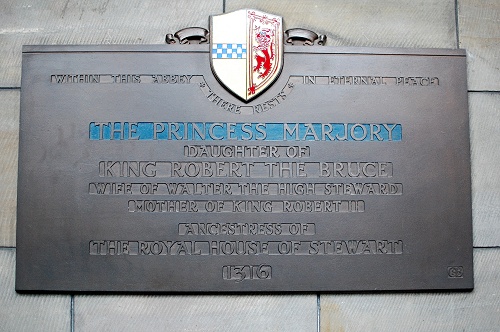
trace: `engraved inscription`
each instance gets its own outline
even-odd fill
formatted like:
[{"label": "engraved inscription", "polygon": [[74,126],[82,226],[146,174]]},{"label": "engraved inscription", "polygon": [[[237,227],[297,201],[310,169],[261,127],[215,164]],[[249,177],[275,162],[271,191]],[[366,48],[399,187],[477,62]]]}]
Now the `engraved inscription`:
[{"label": "engraved inscription", "polygon": [[160,74],[156,74],[158,75],[153,75],[151,76],[152,80],[152,83],[165,84],[190,84],[191,79],[194,75],[176,75]]},{"label": "engraved inscription", "polygon": [[178,235],[234,235],[236,236],[257,235],[312,235],[316,234],[316,225],[313,223],[180,223],[178,229]]},{"label": "engraved inscription", "polygon": [[[155,256],[184,256],[188,255],[223,256],[288,255],[314,256],[319,255],[336,255],[340,256],[361,255],[402,255],[404,248],[402,240],[352,240],[314,240],[260,241],[244,240],[208,241],[175,241],[165,240],[149,241],[95,240],[89,241],[89,254],[93,256],[122,255]],[[457,271],[453,270],[453,274],[457,275]]]},{"label": "engraved inscription", "polygon": [[188,157],[211,158],[278,158],[282,157],[293,158],[305,158],[310,157],[310,146],[285,146],[263,145],[184,145],[184,156]]},{"label": "engraved inscription", "polygon": [[[207,100],[216,105],[223,110],[231,113],[240,114],[242,113],[242,106],[234,104],[223,99],[207,87],[209,86],[204,83],[200,83],[200,88],[205,92],[206,92],[206,96]],[[244,109],[250,109],[250,107],[247,107],[243,106]],[[247,113],[249,112],[244,112]]]},{"label": "engraved inscription", "polygon": [[[403,240],[369,240],[365,239],[329,240],[313,239],[317,231],[317,223],[299,222],[279,222],[270,218],[264,222],[197,222],[196,214],[271,214],[289,215],[291,219],[300,214],[315,214],[330,222],[339,222],[328,215],[340,213],[364,213],[367,207],[364,199],[345,199],[349,196],[403,195],[403,184],[389,181],[394,172],[392,161],[381,160],[350,161],[340,160],[311,160],[313,142],[401,142],[403,129],[401,123],[316,123],[296,122],[270,123],[248,122],[89,122],[88,138],[92,141],[126,141],[130,140],[171,141],[188,141],[177,152],[182,156],[172,160],[101,160],[98,164],[98,175],[102,178],[122,178],[122,181],[102,181],[88,183],[88,193],[92,195],[151,196],[144,199],[129,196],[124,207],[129,213],[148,214],[191,214],[193,222],[181,222],[177,224],[177,233],[186,240],[149,240],[145,241],[95,240],[89,242],[89,255],[94,256],[132,255],[137,256],[244,256],[393,255],[403,255]],[[245,114],[266,112],[283,102],[296,83],[312,84],[362,85],[364,80],[343,78],[337,81],[333,77],[306,76],[300,83],[296,77],[291,78],[283,90],[274,98],[256,105],[236,105],[225,100],[212,91],[201,76],[179,75],[111,75],[112,83],[197,84],[209,102],[230,113]],[[222,279],[238,282],[246,280],[267,280],[272,278],[272,267],[266,264],[237,264],[222,266]],[[390,78],[374,77],[369,79],[375,85],[388,85]],[[232,236],[234,240],[212,240],[216,237]],[[270,236],[268,240],[252,239],[252,236]],[[205,144],[196,144],[196,141],[210,141]],[[270,241],[273,237],[283,241]],[[285,142],[297,142],[289,146]],[[125,181],[132,177],[137,181]],[[160,178],[172,178],[162,182]],[[276,145],[268,142],[283,142]],[[250,196],[260,199],[245,199]],[[163,219],[168,223],[171,217]],[[337,199],[331,196],[344,196]]]},{"label": "engraved inscription", "polygon": [[218,201],[207,200],[128,200],[128,212],[145,213],[174,213],[187,212],[191,213],[204,212],[227,213],[252,213],[256,212],[263,213],[310,213],[314,212],[331,213],[340,213],[365,212],[365,202],[362,200],[285,200],[281,201],[275,200],[216,200]]},{"label": "engraved inscription", "polygon": [[233,280],[237,282],[240,282],[244,280],[267,280],[272,278],[272,267],[269,265],[262,264],[260,265],[227,265],[222,267],[222,278],[225,280]]},{"label": "engraved inscription", "polygon": [[393,162],[377,162],[373,161],[363,162],[256,162],[208,161],[99,161],[99,177],[105,177],[162,178],[166,177],[173,178],[300,178],[389,178],[393,176]]},{"label": "engraved inscription", "polygon": [[101,74],[90,74],[87,73],[83,74],[54,74],[50,75],[50,82],[58,84],[71,83],[96,83],[109,84],[144,83],[148,84],[152,83],[163,84],[190,84],[193,77],[193,75],[166,74],[143,74],[131,73]]},{"label": "engraved inscription", "polygon": [[335,76],[302,76],[302,84],[307,85],[343,85],[354,86],[358,85],[365,86],[410,86],[415,87],[420,86],[424,87],[429,86],[438,86],[440,82],[438,77],[422,76],[410,76],[406,77],[394,76],[349,76],[337,75]]},{"label": "engraved inscription", "polygon": [[60,75],[51,75],[50,78],[51,83],[57,83],[61,84],[66,83],[101,83],[101,75],[97,74],[64,74]]},{"label": "engraved inscription", "polygon": [[397,142],[402,141],[402,125],[397,123],[269,123],[235,122],[231,123],[221,122],[116,122],[97,121],[89,123],[89,140],[161,140],[184,141],[322,141],[357,142],[371,141],[378,142]]},{"label": "engraved inscription", "polygon": [[[253,106],[255,113],[265,112],[284,101],[286,97],[294,87],[294,83],[300,83],[306,85],[362,85],[377,86],[384,85],[407,86],[438,86],[440,82],[439,78],[434,76],[386,76],[364,75],[357,76],[347,75],[335,75],[333,76],[290,76],[289,80],[281,92],[274,98],[264,103]],[[216,96],[208,86],[202,75],[172,74],[142,74],[132,73],[100,74],[81,73],[77,74],[50,74],[50,82],[59,84],[68,83],[125,83],[168,84],[188,84],[197,83],[206,96],[212,95],[213,98],[219,98],[215,103],[224,102],[220,97]],[[228,111],[233,112],[233,110],[225,109]],[[225,104],[220,107],[225,108]]]},{"label": "engraved inscription", "polygon": [[218,182],[208,183],[194,182],[190,183],[184,182],[157,182],[153,183],[149,182],[132,183],[128,182],[91,182],[89,185],[89,194],[96,195],[174,195],[178,196],[223,195],[261,195],[276,196],[280,195],[293,196],[299,195],[301,196],[324,195],[330,196],[343,195],[402,195],[403,191],[403,187],[402,183],[375,183],[371,182],[367,183],[356,182],[346,183],[312,183],[308,182],[296,183],[277,183],[261,182],[257,183],[253,182],[226,183]]}]

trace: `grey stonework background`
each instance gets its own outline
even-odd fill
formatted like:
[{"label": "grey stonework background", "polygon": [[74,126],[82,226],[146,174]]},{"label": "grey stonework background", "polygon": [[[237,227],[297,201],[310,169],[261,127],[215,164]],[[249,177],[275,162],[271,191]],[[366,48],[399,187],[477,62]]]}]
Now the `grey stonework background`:
[{"label": "grey stonework background", "polygon": [[[261,0],[257,1],[223,0],[196,1],[192,0],[30,0],[0,0],[0,331],[234,331],[425,331],[500,331],[500,177],[498,173],[500,160],[500,0],[296,0]],[[301,295],[187,296],[18,295],[14,292],[17,159],[20,82],[21,44],[162,44],[165,34],[189,26],[208,27],[208,15],[236,10],[242,8],[255,8],[284,16],[285,28],[303,27],[328,35],[328,46],[349,46],[467,48],[472,157],[475,291],[468,293],[412,293]]]}]

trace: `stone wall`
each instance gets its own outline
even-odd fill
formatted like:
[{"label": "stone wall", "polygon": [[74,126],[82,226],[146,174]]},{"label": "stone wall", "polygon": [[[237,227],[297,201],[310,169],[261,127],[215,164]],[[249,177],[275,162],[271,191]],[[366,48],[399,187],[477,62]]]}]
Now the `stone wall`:
[{"label": "stone wall", "polygon": [[[0,331],[126,331],[130,330],[183,331],[316,331],[498,331],[500,327],[500,177],[496,172],[500,163],[500,69],[500,3],[496,0],[299,0],[295,1],[281,0],[210,0],[206,1],[178,0],[45,0],[35,1],[3,0],[0,4]],[[467,49],[472,171],[475,287],[473,292],[459,293],[308,294],[296,295],[193,295],[189,296],[87,295],[21,295],[14,292],[17,161],[21,58],[21,44],[162,44],[165,34],[189,26],[208,27],[208,16],[241,8],[254,8],[284,16],[285,28],[304,27],[329,36],[327,46],[362,46],[385,47],[463,48]]]}]

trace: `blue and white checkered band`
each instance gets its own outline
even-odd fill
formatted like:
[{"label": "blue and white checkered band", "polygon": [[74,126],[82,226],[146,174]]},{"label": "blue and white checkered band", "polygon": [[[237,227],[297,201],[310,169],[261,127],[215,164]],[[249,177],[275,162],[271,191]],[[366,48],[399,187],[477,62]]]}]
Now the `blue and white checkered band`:
[{"label": "blue and white checkered band", "polygon": [[226,43],[221,44],[213,44],[212,51],[212,58],[217,59],[245,59],[247,53],[246,48],[246,44]]}]

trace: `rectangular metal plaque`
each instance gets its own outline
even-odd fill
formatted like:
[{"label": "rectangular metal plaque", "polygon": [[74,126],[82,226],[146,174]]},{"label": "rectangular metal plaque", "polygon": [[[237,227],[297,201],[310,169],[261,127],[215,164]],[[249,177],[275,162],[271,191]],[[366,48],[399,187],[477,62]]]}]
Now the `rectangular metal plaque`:
[{"label": "rectangular metal plaque", "polygon": [[465,52],[461,50],[420,50],[289,46],[284,49],[283,68],[276,81],[264,92],[246,103],[224,88],[211,71],[208,45],[107,46],[28,46],[23,49],[18,197],[16,290],[21,291],[204,292],[421,290],[472,289],[473,285],[470,161]]}]

